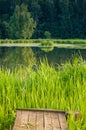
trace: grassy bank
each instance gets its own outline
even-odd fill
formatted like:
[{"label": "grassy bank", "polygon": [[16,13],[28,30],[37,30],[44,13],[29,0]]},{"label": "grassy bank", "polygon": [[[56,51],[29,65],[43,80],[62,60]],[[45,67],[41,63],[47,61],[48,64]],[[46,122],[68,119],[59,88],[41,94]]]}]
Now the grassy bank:
[{"label": "grassy bank", "polygon": [[68,119],[68,122],[69,130],[86,130],[86,107],[85,109],[86,103],[86,61],[85,63],[82,59],[78,59],[77,58],[73,59],[72,63],[68,62],[63,66],[58,66],[57,70],[48,64],[47,61],[44,63],[40,62],[40,63],[39,67],[35,68],[35,72],[32,68],[16,68],[12,70],[9,69],[5,70],[2,68],[0,68],[0,130],[8,130],[10,126],[11,125],[12,125],[15,118],[15,112],[16,108],[47,108],[63,110],[69,111],[70,110],[77,110],[81,111],[81,115],[82,115],[78,121],[75,121],[71,118]]},{"label": "grassy bank", "polygon": [[19,39],[15,40],[9,39],[0,39],[0,44],[7,43],[39,43],[39,44],[43,42],[44,41],[50,41],[54,43],[58,43],[61,44],[59,43],[64,44],[86,44],[86,40],[84,39],[85,40],[81,39],[28,39],[30,40],[26,39]]}]

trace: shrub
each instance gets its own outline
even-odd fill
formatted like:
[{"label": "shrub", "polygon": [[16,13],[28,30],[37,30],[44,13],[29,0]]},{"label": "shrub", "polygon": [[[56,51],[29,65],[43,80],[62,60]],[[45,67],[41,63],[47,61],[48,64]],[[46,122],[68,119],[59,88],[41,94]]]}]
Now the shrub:
[{"label": "shrub", "polygon": [[51,33],[49,31],[45,31],[44,33],[44,37],[49,39],[50,37],[51,39]]}]

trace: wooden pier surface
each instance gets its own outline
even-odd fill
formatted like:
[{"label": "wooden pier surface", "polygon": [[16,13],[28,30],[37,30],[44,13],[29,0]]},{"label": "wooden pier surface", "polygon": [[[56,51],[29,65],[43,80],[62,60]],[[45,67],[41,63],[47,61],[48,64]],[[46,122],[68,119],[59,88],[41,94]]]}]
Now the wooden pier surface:
[{"label": "wooden pier surface", "polygon": [[42,109],[18,109],[16,114],[16,118],[15,123],[13,129],[14,130],[68,130],[66,121],[65,112],[63,111],[50,110]]}]

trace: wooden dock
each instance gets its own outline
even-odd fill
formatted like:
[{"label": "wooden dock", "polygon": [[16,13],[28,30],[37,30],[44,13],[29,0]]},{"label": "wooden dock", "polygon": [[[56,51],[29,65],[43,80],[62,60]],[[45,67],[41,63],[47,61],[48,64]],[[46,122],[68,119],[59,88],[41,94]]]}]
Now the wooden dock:
[{"label": "wooden dock", "polygon": [[68,130],[66,121],[65,112],[65,111],[50,110],[44,109],[17,109],[16,115],[16,119],[14,125],[13,130]]}]

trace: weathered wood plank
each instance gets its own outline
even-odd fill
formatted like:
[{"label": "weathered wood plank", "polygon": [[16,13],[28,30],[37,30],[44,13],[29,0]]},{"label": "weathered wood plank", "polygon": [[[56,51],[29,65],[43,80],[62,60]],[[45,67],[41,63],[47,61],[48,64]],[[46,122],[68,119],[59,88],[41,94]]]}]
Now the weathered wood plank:
[{"label": "weathered wood plank", "polygon": [[61,110],[49,109],[45,109],[41,108],[43,109],[35,108],[25,108],[23,109],[19,108],[16,110],[26,111],[30,111],[39,112],[37,111],[42,112],[50,112],[61,113],[65,113],[65,111]]},{"label": "weathered wood plank", "polygon": [[31,130],[35,130],[36,124],[37,126],[36,121],[36,112],[32,111],[29,111],[29,119],[27,125],[28,125],[28,129]]},{"label": "weathered wood plank", "polygon": [[60,124],[59,121],[58,113],[53,113],[55,112],[51,113],[52,126],[54,128],[51,130],[61,130]]},{"label": "weathered wood plank", "polygon": [[43,110],[39,109],[18,109],[17,112],[17,114],[13,130],[68,130],[66,121],[65,112],[63,111],[50,110],[42,109]]},{"label": "weathered wood plank", "polygon": [[28,128],[27,126],[28,118],[28,111],[22,111],[21,114],[21,128],[24,130]]},{"label": "weathered wood plank", "polygon": [[17,110],[15,123],[13,129],[14,130],[21,130],[20,126],[21,124],[21,111],[19,110]]},{"label": "weathered wood plank", "polygon": [[66,120],[65,114],[63,113],[58,113],[60,125],[61,126],[61,130],[68,130]]},{"label": "weathered wood plank", "polygon": [[37,113],[37,117],[36,121],[37,125],[36,130],[44,130],[43,124],[44,124],[43,120],[44,122],[43,117],[43,112],[37,112],[36,115]]},{"label": "weathered wood plank", "polygon": [[52,126],[51,123],[52,125],[51,118],[51,114],[48,112],[44,112],[44,120],[45,130],[52,130]]}]

